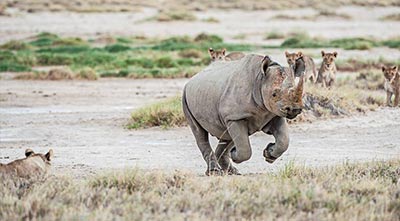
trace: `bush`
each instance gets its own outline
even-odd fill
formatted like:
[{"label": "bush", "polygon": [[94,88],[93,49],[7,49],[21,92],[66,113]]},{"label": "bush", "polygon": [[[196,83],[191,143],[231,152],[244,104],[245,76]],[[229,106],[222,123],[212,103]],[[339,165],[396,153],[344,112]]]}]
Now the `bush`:
[{"label": "bush", "polygon": [[150,127],[159,126],[165,127],[178,126],[186,125],[186,121],[182,111],[181,97],[176,97],[171,99],[144,107],[133,112],[131,116],[131,121],[128,126],[129,129],[133,129]]},{"label": "bush", "polygon": [[31,45],[30,47],[27,43],[20,41],[16,40],[12,40],[0,46],[0,49],[9,50],[27,50],[31,49]]},{"label": "bush", "polygon": [[37,55],[37,63],[40,65],[70,65],[74,63],[74,57],[70,55],[64,54],[59,54],[45,53],[41,53]]},{"label": "bush", "polygon": [[91,68],[85,68],[81,70],[75,75],[75,78],[79,79],[92,80],[96,80],[98,79],[98,75],[95,70],[94,70]]},{"label": "bush", "polygon": [[120,44],[116,43],[118,44],[107,45],[104,49],[109,52],[114,53],[122,52],[127,51],[131,49],[130,47],[122,44]]},{"label": "bush", "polygon": [[215,35],[210,35],[205,33],[202,33],[198,35],[194,38],[195,43],[196,42],[201,42],[209,44],[222,43],[224,39],[219,36]]}]

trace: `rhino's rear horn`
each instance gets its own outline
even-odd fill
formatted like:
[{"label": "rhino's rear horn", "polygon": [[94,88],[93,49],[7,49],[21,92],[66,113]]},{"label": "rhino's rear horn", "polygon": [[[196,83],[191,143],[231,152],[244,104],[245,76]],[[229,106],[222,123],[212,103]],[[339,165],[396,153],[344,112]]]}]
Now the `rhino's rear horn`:
[{"label": "rhino's rear horn", "polygon": [[301,75],[300,79],[295,91],[295,98],[297,101],[301,101],[302,100],[304,85],[304,75],[305,74]]},{"label": "rhino's rear horn", "polygon": [[272,62],[272,61],[269,56],[265,56],[262,61],[261,68],[262,71],[265,75],[266,73],[266,71],[268,67]]}]

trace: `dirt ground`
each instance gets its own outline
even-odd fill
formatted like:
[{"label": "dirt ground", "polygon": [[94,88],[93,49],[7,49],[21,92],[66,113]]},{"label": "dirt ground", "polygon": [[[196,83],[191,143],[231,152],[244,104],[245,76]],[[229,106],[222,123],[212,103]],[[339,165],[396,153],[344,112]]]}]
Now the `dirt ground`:
[{"label": "dirt ground", "polygon": [[[75,176],[89,175],[101,171],[113,169],[138,167],[146,169],[160,169],[168,171],[186,170],[201,174],[205,171],[206,167],[189,128],[185,127],[166,130],[160,128],[140,130],[128,130],[123,127],[128,122],[131,111],[142,106],[164,98],[179,95],[187,79],[162,80],[158,79],[137,80],[125,79],[102,79],[98,81],[57,81],[59,82],[0,80],[0,162],[4,163],[22,157],[26,148],[32,148],[36,151],[43,152],[53,147],[55,154],[54,165],[55,173],[70,173]],[[253,173],[273,171],[291,161],[302,164],[316,166],[346,162],[385,159],[400,157],[400,109],[382,108],[375,112],[371,112],[364,115],[311,123],[304,123],[290,126],[291,143],[289,149],[278,161],[271,165],[264,161],[262,151],[269,142],[273,142],[273,137],[260,133],[251,137],[253,152],[252,159],[237,166],[244,173]],[[212,138],[212,142],[215,147],[216,140]]]}]

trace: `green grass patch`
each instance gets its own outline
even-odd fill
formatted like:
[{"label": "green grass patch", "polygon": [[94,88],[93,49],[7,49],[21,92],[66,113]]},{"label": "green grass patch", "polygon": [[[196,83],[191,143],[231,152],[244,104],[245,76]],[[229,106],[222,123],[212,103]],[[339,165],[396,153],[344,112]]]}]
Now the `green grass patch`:
[{"label": "green grass patch", "polygon": [[130,122],[127,127],[130,129],[134,129],[152,127],[156,126],[167,127],[178,126],[182,126],[186,124],[186,120],[183,114],[182,108],[181,97],[176,97],[141,108],[137,110],[132,113]]},{"label": "green grass patch", "polygon": [[278,32],[272,32],[268,33],[265,37],[266,40],[277,39],[284,39],[285,37],[286,36],[282,33]]}]

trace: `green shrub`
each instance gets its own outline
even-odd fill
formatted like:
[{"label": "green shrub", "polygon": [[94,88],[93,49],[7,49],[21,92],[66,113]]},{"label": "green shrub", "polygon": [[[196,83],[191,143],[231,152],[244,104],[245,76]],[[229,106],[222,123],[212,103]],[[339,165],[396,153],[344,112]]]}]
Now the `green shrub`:
[{"label": "green shrub", "polygon": [[75,78],[79,79],[92,80],[96,80],[98,79],[98,75],[95,70],[94,70],[91,68],[85,68],[81,70],[75,75]]},{"label": "green shrub", "polygon": [[31,46],[26,43],[22,41],[15,40],[11,40],[0,46],[0,49],[9,50],[27,50],[31,49]]},{"label": "green shrub", "polygon": [[62,45],[64,46],[48,47],[39,49],[35,52],[40,53],[60,53],[71,54],[84,52],[92,50],[89,46],[85,45],[74,45],[66,46]]},{"label": "green shrub", "polygon": [[195,43],[196,42],[201,42],[209,44],[222,43],[224,39],[219,36],[215,35],[210,35],[205,33],[202,33],[198,35],[194,38]]},{"label": "green shrub", "polygon": [[170,57],[166,56],[162,57],[161,57],[155,60],[155,61],[157,65],[157,67],[163,68],[167,68],[176,67],[179,65]]},{"label": "green shrub", "polygon": [[131,116],[131,121],[128,126],[129,129],[145,128],[148,127],[160,126],[164,127],[179,126],[186,124],[186,121],[182,110],[181,97],[176,97],[171,99],[170,99],[154,104],[139,109],[133,112]]},{"label": "green shrub", "polygon": [[111,53],[115,53],[127,51],[131,49],[130,47],[122,44],[116,43],[118,44],[107,45],[104,49],[107,51]]},{"label": "green shrub", "polygon": [[37,63],[40,65],[72,65],[74,62],[74,57],[70,55],[66,54],[59,54],[45,53],[41,53],[37,55]]}]

